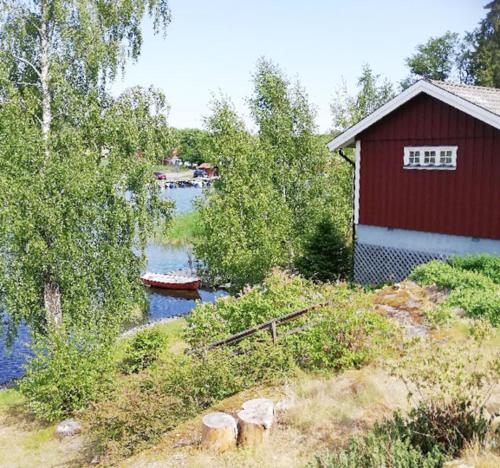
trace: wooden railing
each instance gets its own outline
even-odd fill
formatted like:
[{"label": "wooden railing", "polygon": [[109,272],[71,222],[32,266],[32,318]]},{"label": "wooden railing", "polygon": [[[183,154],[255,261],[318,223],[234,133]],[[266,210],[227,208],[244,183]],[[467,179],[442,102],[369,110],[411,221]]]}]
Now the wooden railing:
[{"label": "wooden railing", "polygon": [[[310,312],[331,304],[331,300],[326,302],[312,305],[296,311],[274,318],[263,323],[239,332],[221,340],[211,343],[204,349],[213,349],[218,347],[236,343],[260,331],[268,329],[270,331],[272,338],[274,344],[277,341],[279,337],[288,336],[292,334],[306,329],[309,325],[304,325],[288,330],[280,335],[277,329],[279,325],[298,318]],[[195,352],[196,350],[190,351]]]}]

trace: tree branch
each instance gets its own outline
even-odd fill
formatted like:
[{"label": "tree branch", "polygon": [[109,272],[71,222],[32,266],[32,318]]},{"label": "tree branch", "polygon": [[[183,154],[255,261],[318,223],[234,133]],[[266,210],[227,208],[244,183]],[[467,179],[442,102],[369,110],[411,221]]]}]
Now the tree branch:
[{"label": "tree branch", "polygon": [[17,85],[30,86],[32,86],[38,88],[40,88],[40,83],[33,83],[21,81],[18,81],[14,83]]},{"label": "tree branch", "polygon": [[31,67],[36,73],[39,78],[41,78],[41,73],[39,69],[31,62],[28,60],[24,58],[11,53],[11,54],[14,59],[26,64],[27,65]]}]

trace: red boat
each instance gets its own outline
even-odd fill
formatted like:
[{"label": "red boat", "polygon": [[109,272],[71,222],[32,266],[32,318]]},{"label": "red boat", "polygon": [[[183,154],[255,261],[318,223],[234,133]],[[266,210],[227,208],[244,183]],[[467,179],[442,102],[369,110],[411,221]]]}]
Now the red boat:
[{"label": "red boat", "polygon": [[170,273],[165,274],[146,272],[141,278],[142,282],[146,285],[160,288],[178,290],[195,290],[200,288],[201,284],[201,280],[195,276],[190,276],[178,275]]}]

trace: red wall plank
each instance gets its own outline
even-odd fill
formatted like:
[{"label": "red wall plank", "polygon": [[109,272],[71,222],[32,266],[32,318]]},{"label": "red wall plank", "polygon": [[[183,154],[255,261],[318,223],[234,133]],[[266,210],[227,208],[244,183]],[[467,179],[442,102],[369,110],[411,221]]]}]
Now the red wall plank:
[{"label": "red wall plank", "polygon": [[[500,239],[500,131],[428,95],[421,94],[375,124],[360,135],[361,146],[360,197],[360,223],[364,224],[432,232],[478,237]],[[403,170],[403,147],[418,145],[458,145],[457,170]]]}]

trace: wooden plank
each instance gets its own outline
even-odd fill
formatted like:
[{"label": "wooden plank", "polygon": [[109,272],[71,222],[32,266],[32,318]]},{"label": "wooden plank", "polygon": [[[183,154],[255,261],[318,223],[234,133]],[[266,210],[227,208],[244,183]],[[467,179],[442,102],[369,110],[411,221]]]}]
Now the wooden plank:
[{"label": "wooden plank", "polygon": [[[325,301],[327,302],[312,305],[272,319],[268,321],[245,330],[218,341],[209,344],[206,349],[213,349],[220,346],[236,343],[247,337],[252,335],[259,331],[270,328],[272,332],[273,323],[275,327],[280,324],[297,318],[311,311],[330,305],[332,301]],[[188,353],[196,352],[198,350],[190,350]],[[278,335],[276,330],[276,340]]]}]

